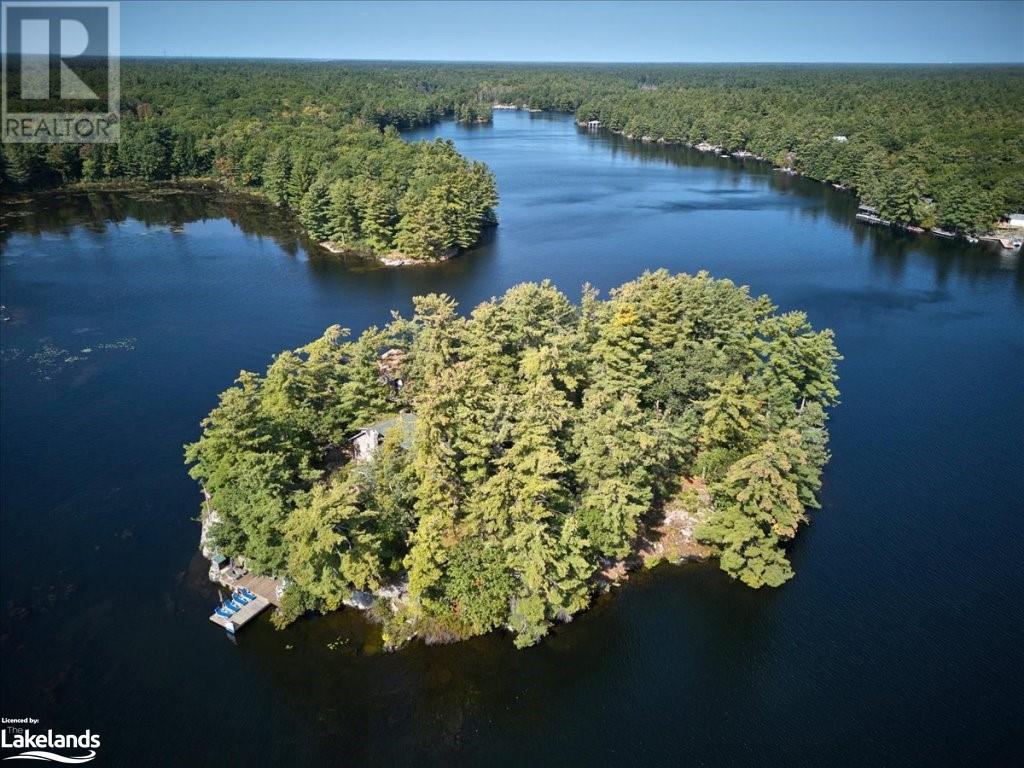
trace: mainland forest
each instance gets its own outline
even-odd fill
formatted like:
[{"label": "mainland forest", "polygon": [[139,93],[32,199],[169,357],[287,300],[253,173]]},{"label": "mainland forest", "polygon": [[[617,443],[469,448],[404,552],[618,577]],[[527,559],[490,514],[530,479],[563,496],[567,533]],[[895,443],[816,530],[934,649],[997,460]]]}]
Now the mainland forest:
[{"label": "mainland forest", "polygon": [[[305,614],[335,610],[361,592],[391,648],[415,638],[448,642],[504,628],[519,647],[530,645],[587,606],[607,571],[635,556],[671,513],[692,522],[695,538],[730,576],[753,588],[779,586],[794,575],[785,548],[814,507],[828,453],[827,408],[837,402],[836,350],[831,330],[814,331],[803,312],[778,313],[767,296],[755,297],[729,280],[651,271],[601,297],[587,285],[576,305],[550,283],[523,283],[461,315],[453,299],[438,293],[415,298],[413,313],[354,337],[337,325],[304,347],[277,355],[263,374],[243,372],[204,421],[201,438],[184,449],[192,477],[200,481],[210,501],[209,536],[216,552],[244,560],[250,570],[283,578],[288,586],[273,621],[282,626]],[[350,439],[361,427],[390,417],[396,425],[367,457],[351,451]]]},{"label": "mainland forest", "polygon": [[496,190],[490,173],[443,143],[404,145],[397,131],[449,117],[472,122],[489,122],[492,103],[511,103],[535,109],[566,111],[628,136],[670,143],[708,143],[730,151],[744,150],[806,175],[849,187],[885,219],[970,233],[988,230],[1003,214],[1024,209],[1024,73],[1019,66],[766,65],[498,65],[162,59],[125,59],[122,63],[122,142],[117,145],[3,145],[0,156],[0,189],[7,192],[36,191],[66,184],[155,181],[200,177],[261,195],[292,210],[313,239],[378,254],[399,251],[410,258],[431,259],[473,244],[481,229],[495,221]]}]

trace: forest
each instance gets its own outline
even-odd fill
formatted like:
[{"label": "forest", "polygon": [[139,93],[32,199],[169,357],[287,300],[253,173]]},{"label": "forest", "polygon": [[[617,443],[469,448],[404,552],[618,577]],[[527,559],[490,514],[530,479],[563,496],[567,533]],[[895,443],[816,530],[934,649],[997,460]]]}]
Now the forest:
[{"label": "forest", "polygon": [[0,156],[0,190],[34,191],[70,183],[203,177],[262,194],[295,211],[314,238],[379,253],[398,249],[415,258],[431,258],[465,244],[493,220],[497,195],[487,170],[458,156],[451,148],[404,149],[396,131],[449,117],[469,122],[488,122],[493,103],[513,103],[539,109],[574,112],[579,120],[599,119],[604,127],[639,139],[692,144],[707,142],[730,151],[744,150],[812,177],[850,187],[885,219],[970,233],[987,230],[1004,214],[1024,209],[1024,69],[1018,66],[444,64],[160,59],[125,59],[122,63],[122,141],[120,145],[3,145]]},{"label": "forest", "polygon": [[[753,588],[780,586],[794,575],[785,548],[815,506],[827,455],[827,409],[837,402],[837,352],[831,330],[814,331],[803,312],[778,313],[772,302],[726,280],[660,271],[645,273],[602,298],[588,285],[576,305],[549,282],[521,284],[463,314],[444,293],[416,297],[412,317],[399,316],[354,338],[338,325],[300,349],[280,353],[262,375],[243,371],[202,424],[202,436],[184,449],[191,476],[201,483],[215,511],[209,533],[218,552],[245,560],[249,569],[288,580],[275,622],[283,626],[307,613],[333,611],[360,592],[376,596],[370,609],[391,648],[417,638],[451,642],[503,628],[520,648],[535,643],[552,627],[587,607],[605,570],[634,556],[672,507],[696,524],[695,536],[730,576]],[[399,415],[370,456],[355,456],[349,442],[362,426]]]}]

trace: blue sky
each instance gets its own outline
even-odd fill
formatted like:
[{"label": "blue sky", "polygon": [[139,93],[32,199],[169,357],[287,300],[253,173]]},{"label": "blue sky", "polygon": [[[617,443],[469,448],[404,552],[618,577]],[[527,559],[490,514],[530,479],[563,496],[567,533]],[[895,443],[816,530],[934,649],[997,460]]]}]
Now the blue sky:
[{"label": "blue sky", "polygon": [[122,54],[141,55],[374,59],[524,61],[585,61],[1020,62],[1024,61],[1024,0],[955,2],[413,2],[122,2]]}]

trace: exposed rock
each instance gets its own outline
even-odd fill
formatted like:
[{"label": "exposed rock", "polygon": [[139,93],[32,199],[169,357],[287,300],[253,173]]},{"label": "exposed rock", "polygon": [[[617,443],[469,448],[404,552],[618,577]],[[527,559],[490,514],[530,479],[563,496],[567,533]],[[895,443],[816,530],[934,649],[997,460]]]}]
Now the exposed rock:
[{"label": "exposed rock", "polygon": [[342,600],[344,605],[361,610],[367,610],[373,605],[374,597],[372,593],[359,590],[353,590],[350,595]]},{"label": "exposed rock", "polygon": [[435,258],[427,260],[423,259],[415,259],[406,256],[399,251],[393,251],[385,256],[379,257],[380,262],[387,266],[394,266],[417,265],[428,264],[447,260],[455,256],[458,252],[458,248],[453,246],[447,249]]},{"label": "exposed rock", "polygon": [[648,536],[638,552],[645,564],[652,565],[663,560],[678,563],[688,560],[702,560],[710,557],[710,549],[696,540],[695,535],[696,528],[713,510],[711,494],[701,478],[684,479],[679,493],[665,505],[664,516],[660,522],[650,528]]}]

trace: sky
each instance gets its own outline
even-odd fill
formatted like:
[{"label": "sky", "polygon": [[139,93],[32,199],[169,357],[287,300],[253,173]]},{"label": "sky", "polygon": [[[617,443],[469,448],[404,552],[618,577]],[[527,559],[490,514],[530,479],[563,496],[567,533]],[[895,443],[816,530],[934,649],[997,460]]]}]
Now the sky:
[{"label": "sky", "polygon": [[953,2],[293,2],[149,2],[130,0],[121,3],[122,55],[501,61],[780,62],[1024,62],[1024,0]]}]

